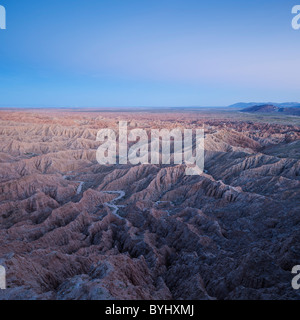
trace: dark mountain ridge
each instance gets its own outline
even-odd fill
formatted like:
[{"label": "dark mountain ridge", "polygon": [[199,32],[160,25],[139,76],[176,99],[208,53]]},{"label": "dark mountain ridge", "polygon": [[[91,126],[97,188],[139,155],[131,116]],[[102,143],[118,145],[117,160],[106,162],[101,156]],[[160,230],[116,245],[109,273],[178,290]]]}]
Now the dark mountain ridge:
[{"label": "dark mountain ridge", "polygon": [[262,105],[257,105],[247,108],[240,110],[241,112],[250,113],[281,113],[287,115],[293,115],[300,116],[300,106],[298,107],[280,107],[270,104],[266,104]]},{"label": "dark mountain ridge", "polygon": [[231,105],[227,106],[230,108],[237,108],[241,109],[248,108],[256,106],[272,105],[277,107],[280,108],[300,108],[300,103],[298,102],[287,102],[283,103],[267,102],[250,102],[248,103],[241,102]]}]

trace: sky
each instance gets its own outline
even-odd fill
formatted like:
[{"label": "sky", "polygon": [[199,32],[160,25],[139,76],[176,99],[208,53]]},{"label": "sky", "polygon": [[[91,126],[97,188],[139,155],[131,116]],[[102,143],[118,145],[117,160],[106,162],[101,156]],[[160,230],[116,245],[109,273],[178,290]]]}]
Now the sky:
[{"label": "sky", "polygon": [[293,6],[299,4],[296,0],[217,0],[213,1],[191,0],[41,0],[0,0],[0,4],[6,8],[7,30],[0,30],[0,106],[11,107],[23,106],[44,107],[135,107],[224,106],[238,102],[270,102],[300,101],[300,30],[294,30],[291,26]]}]

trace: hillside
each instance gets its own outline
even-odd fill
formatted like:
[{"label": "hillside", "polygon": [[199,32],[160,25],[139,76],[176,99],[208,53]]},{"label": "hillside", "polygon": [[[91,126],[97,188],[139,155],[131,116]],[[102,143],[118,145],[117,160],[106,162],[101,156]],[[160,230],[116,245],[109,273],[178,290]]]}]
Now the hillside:
[{"label": "hillside", "polygon": [[280,107],[270,104],[267,104],[263,105],[257,105],[247,108],[240,110],[241,112],[250,113],[279,113],[287,115],[293,115],[300,116],[300,106],[298,107]]},{"label": "hillside", "polygon": [[228,108],[234,108],[243,109],[252,107],[256,106],[271,105],[275,106],[279,108],[298,108],[300,107],[300,103],[298,102],[286,102],[282,103],[268,102],[250,102],[248,103],[240,102],[228,106]]}]

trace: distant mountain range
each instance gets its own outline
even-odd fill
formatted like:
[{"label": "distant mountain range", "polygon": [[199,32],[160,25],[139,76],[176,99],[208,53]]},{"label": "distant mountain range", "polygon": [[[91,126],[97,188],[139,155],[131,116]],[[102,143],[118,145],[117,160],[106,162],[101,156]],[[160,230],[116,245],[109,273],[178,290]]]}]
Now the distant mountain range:
[{"label": "distant mountain range", "polygon": [[247,103],[241,102],[239,103],[238,103],[228,106],[230,108],[236,108],[240,109],[249,108],[256,106],[267,106],[265,105],[274,106],[280,108],[300,108],[300,103],[298,102],[287,102],[283,103],[265,102],[261,103],[253,102]]},{"label": "distant mountain range", "polygon": [[[273,104],[264,104],[262,105],[256,105],[241,109],[240,111],[242,112],[249,113],[279,113],[287,115],[293,115],[300,116],[300,107],[299,103],[297,106],[297,104],[292,107],[281,107],[277,105],[277,106]],[[287,104],[291,106],[291,103]],[[281,105],[285,105],[283,104],[278,104]]]}]

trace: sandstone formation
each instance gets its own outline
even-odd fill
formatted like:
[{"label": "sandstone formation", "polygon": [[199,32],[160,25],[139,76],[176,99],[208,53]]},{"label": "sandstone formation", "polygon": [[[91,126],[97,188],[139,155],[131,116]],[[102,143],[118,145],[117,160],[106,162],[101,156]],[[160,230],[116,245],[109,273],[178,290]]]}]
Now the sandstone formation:
[{"label": "sandstone formation", "polygon": [[[172,113],[122,112],[39,111],[0,111],[0,264],[7,269],[7,290],[0,292],[0,299],[54,299],[65,300],[88,299],[213,299],[300,299],[300,293],[291,288],[292,266],[300,264],[300,126],[232,120],[198,113]],[[97,130],[104,128],[117,128],[119,121],[128,121],[130,128],[197,128],[205,126],[205,172],[199,176],[185,176],[185,165],[120,165],[100,166],[96,160],[96,150],[100,144],[96,140]]]}]

